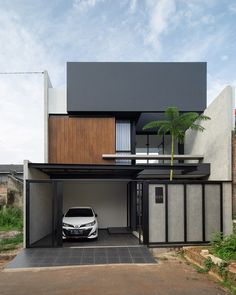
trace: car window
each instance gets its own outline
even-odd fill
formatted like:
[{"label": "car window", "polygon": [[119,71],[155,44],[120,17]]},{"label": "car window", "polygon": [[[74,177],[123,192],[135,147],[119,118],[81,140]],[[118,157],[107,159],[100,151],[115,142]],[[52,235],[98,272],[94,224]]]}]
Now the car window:
[{"label": "car window", "polygon": [[73,208],[69,209],[65,216],[66,217],[93,217],[94,215],[92,209],[88,208]]}]

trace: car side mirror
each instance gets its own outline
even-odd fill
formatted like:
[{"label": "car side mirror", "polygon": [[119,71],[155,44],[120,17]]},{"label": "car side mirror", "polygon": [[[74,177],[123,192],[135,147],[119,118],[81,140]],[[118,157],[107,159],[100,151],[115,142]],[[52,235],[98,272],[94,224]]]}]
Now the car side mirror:
[{"label": "car side mirror", "polygon": [[98,216],[95,212],[95,217],[97,217]]}]

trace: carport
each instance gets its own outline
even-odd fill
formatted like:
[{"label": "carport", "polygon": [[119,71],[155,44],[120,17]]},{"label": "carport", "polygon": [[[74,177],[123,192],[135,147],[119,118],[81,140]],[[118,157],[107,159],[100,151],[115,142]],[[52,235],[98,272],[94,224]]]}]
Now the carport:
[{"label": "carport", "polygon": [[[26,197],[25,202],[26,220],[26,237],[25,244],[26,248],[53,247],[95,247],[136,246],[142,243],[142,223],[141,212],[142,202],[141,189],[136,189],[142,185],[140,181],[135,180],[137,174],[144,169],[142,168],[127,167],[123,165],[82,165],[42,164],[28,163],[28,171],[26,177]],[[99,231],[99,237],[97,241],[87,240],[74,240],[63,242],[62,237],[62,215],[71,207],[76,207],[78,206],[88,206],[93,208],[98,215]]]}]

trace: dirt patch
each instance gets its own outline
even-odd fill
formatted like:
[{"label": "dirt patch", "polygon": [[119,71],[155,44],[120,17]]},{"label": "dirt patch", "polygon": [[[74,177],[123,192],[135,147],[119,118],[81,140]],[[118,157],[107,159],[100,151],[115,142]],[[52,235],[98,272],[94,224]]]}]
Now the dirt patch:
[{"label": "dirt patch", "polygon": [[0,231],[0,239],[7,239],[12,238],[16,236],[22,232],[14,230],[12,231]]}]

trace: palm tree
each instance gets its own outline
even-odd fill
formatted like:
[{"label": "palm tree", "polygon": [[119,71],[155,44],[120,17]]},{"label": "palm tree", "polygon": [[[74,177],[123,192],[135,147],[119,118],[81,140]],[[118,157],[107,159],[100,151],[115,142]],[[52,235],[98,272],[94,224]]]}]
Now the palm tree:
[{"label": "palm tree", "polygon": [[174,142],[177,141],[180,143],[184,143],[185,134],[186,130],[190,129],[202,132],[206,129],[199,124],[202,121],[211,120],[208,116],[203,115],[199,115],[199,114],[195,112],[191,112],[180,114],[179,110],[175,107],[168,107],[165,111],[166,120],[154,121],[147,124],[143,127],[144,130],[149,129],[158,128],[157,133],[160,137],[166,134],[171,134],[171,162],[170,177],[170,181],[174,180],[173,179],[173,174],[174,152]]}]

